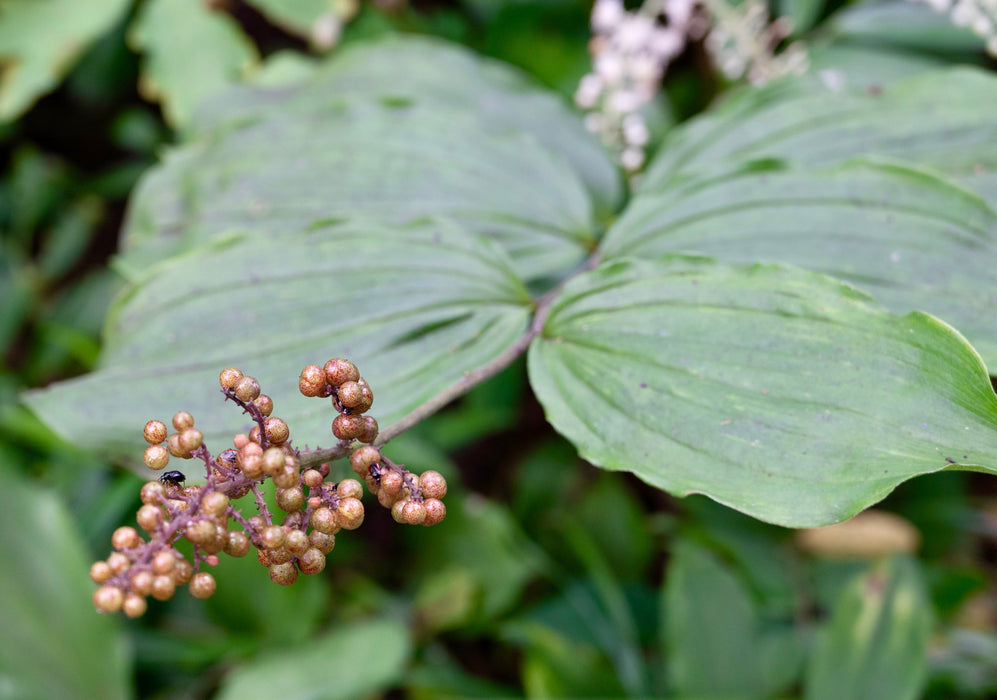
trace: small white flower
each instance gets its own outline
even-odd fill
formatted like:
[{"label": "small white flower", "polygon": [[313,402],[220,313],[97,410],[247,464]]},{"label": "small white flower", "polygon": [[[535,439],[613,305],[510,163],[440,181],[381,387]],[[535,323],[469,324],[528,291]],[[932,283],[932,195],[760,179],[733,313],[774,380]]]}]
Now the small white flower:
[{"label": "small white flower", "polygon": [[633,171],[637,170],[643,165],[645,157],[643,150],[635,147],[625,148],[620,157],[620,161],[624,168],[629,171]]},{"label": "small white flower", "polygon": [[625,14],[622,0],[596,0],[591,16],[591,26],[596,32],[603,33],[611,33],[619,24]]},{"label": "small white flower", "polygon": [[638,113],[628,114],[623,120],[622,125],[624,140],[628,145],[642,147],[648,143],[650,134],[642,116]]}]

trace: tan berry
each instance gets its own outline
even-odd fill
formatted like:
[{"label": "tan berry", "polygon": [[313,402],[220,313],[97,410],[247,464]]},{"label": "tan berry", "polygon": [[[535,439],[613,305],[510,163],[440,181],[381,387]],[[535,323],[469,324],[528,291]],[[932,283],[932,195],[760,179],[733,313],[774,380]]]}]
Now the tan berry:
[{"label": "tan berry", "polygon": [[299,378],[299,390],[301,394],[307,397],[320,397],[325,395],[327,384],[326,374],[323,368],[316,365],[309,365],[302,369]]},{"label": "tan berry", "polygon": [[381,472],[380,483],[381,491],[393,497],[398,496],[401,491],[403,484],[403,478],[401,473],[393,470]]},{"label": "tan berry", "polygon": [[330,508],[322,507],[313,511],[310,518],[310,524],[315,530],[323,533],[332,534],[336,531],[338,527],[336,515]]},{"label": "tan berry", "polygon": [[175,413],[172,419],[172,424],[177,431],[181,432],[194,426],[194,418],[188,411],[180,411]]},{"label": "tan berry", "polygon": [[189,589],[192,596],[199,599],[205,599],[213,595],[216,589],[216,582],[214,578],[210,573],[204,572],[199,572],[194,574],[189,584]]},{"label": "tan berry", "polygon": [[154,574],[150,571],[144,570],[135,573],[130,580],[130,590],[135,594],[141,596],[148,596],[151,592],[154,580]]},{"label": "tan berry", "polygon": [[180,433],[179,443],[182,449],[189,453],[191,453],[203,445],[203,434],[198,428],[187,428]]},{"label": "tan berry", "polygon": [[261,394],[259,382],[251,376],[243,376],[234,385],[233,390],[237,398],[244,402],[250,402],[256,399]]},{"label": "tan berry", "polygon": [[447,483],[444,477],[438,471],[430,470],[422,473],[420,477],[420,486],[423,496],[427,498],[441,499],[447,494]]},{"label": "tan berry", "polygon": [[309,535],[309,541],[311,546],[326,554],[330,553],[334,549],[335,543],[335,535],[323,532],[314,529]]},{"label": "tan berry", "polygon": [[376,419],[369,415],[367,416],[363,416],[363,428],[361,432],[357,437],[360,442],[369,444],[374,442],[377,438],[379,433],[379,428]]},{"label": "tan berry", "polygon": [[247,535],[242,532],[234,531],[229,531],[226,540],[224,548],[225,553],[229,555],[237,558],[246,556],[251,548],[251,541]]},{"label": "tan berry", "polygon": [[133,619],[142,616],[147,610],[147,603],[145,597],[133,593],[126,596],[123,602],[122,610],[126,616]]},{"label": "tan berry", "polygon": [[295,467],[288,466],[285,462],[285,466],[273,476],[274,485],[278,488],[291,488],[297,486],[300,482],[300,471]]},{"label": "tan berry", "polygon": [[263,528],[268,527],[265,519],[262,515],[258,514],[252,516],[247,520],[251,530],[258,532],[262,531]]},{"label": "tan berry", "polygon": [[219,376],[220,387],[230,389],[235,387],[236,383],[243,377],[243,373],[239,370],[235,368],[229,368],[222,370]]},{"label": "tan berry", "polygon": [[105,561],[97,561],[92,564],[90,568],[90,576],[91,580],[98,584],[106,583],[114,574],[109,564]]},{"label": "tan berry", "polygon": [[142,543],[142,539],[135,528],[124,526],[116,529],[112,535],[111,541],[114,548],[120,551],[136,548]]},{"label": "tan berry", "polygon": [[360,482],[354,479],[345,479],[336,484],[336,494],[342,498],[354,498],[358,499],[362,497],[363,493],[363,487]]},{"label": "tan berry", "polygon": [[201,503],[201,511],[211,516],[221,516],[226,514],[229,506],[229,497],[222,493],[217,491],[213,491],[205,495]]},{"label": "tan berry", "polygon": [[332,432],[339,440],[351,440],[355,439],[363,433],[364,427],[364,417],[359,415],[339,414],[332,423]]},{"label": "tan berry", "polygon": [[285,541],[285,548],[295,557],[302,555],[309,547],[308,537],[303,531],[295,529],[288,532]]},{"label": "tan berry", "polygon": [[184,537],[193,544],[203,546],[207,544],[215,535],[215,525],[207,520],[198,520],[187,527],[184,532]]},{"label": "tan berry", "polygon": [[370,409],[374,400],[373,393],[369,385],[365,379],[361,377],[357,382],[360,387],[363,399],[358,406],[354,408],[354,412],[359,413],[363,413]]},{"label": "tan berry", "polygon": [[272,565],[275,564],[283,564],[291,561],[293,557],[285,547],[281,547],[273,550],[269,550],[269,557]]},{"label": "tan berry", "polygon": [[240,469],[245,476],[250,479],[257,479],[263,476],[265,472],[264,465],[264,461],[262,456],[258,454],[248,454],[239,463]]},{"label": "tan berry", "polygon": [[173,550],[159,551],[153,558],[152,563],[152,569],[155,574],[163,575],[172,572],[176,565],[177,561],[177,557],[173,554]]},{"label": "tan berry", "polygon": [[282,546],[285,540],[286,534],[283,528],[278,525],[272,525],[263,529],[261,536],[262,546],[267,549],[272,550]]},{"label": "tan berry", "polygon": [[426,509],[422,503],[413,501],[409,501],[402,509],[402,516],[404,523],[412,525],[418,525],[423,523],[426,517]]},{"label": "tan berry", "polygon": [[321,572],[325,568],[326,560],[325,554],[318,549],[313,547],[308,549],[298,557],[298,567],[302,573],[313,575]]},{"label": "tan berry", "polygon": [[265,474],[272,476],[276,474],[285,464],[285,454],[282,449],[276,447],[272,447],[263,452],[263,469]]},{"label": "tan berry", "polygon": [[296,567],[289,562],[278,564],[274,564],[269,569],[269,573],[271,580],[279,585],[286,586],[291,585],[296,581],[298,574]]},{"label": "tan berry", "polygon": [[140,500],[145,504],[157,504],[161,503],[161,499],[165,496],[165,485],[158,481],[151,481],[144,484],[140,491]]},{"label": "tan berry", "polygon": [[298,485],[287,489],[278,489],[276,496],[277,505],[284,511],[289,512],[301,510],[305,504],[305,499],[303,491]]},{"label": "tan berry", "polygon": [[191,457],[190,453],[184,449],[180,441],[180,433],[175,433],[170,435],[167,441],[167,449],[172,456],[185,459]]},{"label": "tan berry", "polygon": [[265,433],[268,441],[274,445],[282,445],[289,439],[289,429],[285,421],[277,417],[269,417],[264,421],[265,429]]},{"label": "tan berry", "polygon": [[149,504],[146,504],[140,507],[136,515],[136,520],[139,526],[145,531],[150,532],[154,530],[162,521],[162,511],[160,507]]},{"label": "tan berry", "polygon": [[340,404],[345,408],[352,409],[360,405],[363,401],[363,394],[360,385],[355,381],[347,381],[340,385],[337,390],[337,396]]},{"label": "tan berry", "polygon": [[258,425],[251,429],[248,435],[249,439],[252,443],[261,444],[260,436],[261,432]]},{"label": "tan berry", "polygon": [[397,492],[393,494],[389,493],[382,488],[377,493],[377,499],[380,505],[387,508],[391,508],[395,502],[399,498],[399,494]]},{"label": "tan berry", "polygon": [[240,449],[250,443],[249,436],[243,433],[235,435],[233,439],[233,444],[236,449]]},{"label": "tan berry", "polygon": [[157,445],[166,440],[168,432],[167,427],[162,421],[156,420],[149,420],[144,427],[143,434],[146,441],[152,445]]},{"label": "tan berry", "polygon": [[364,477],[369,474],[369,469],[372,464],[379,463],[381,459],[380,449],[372,446],[363,446],[353,451],[350,458],[350,463],[351,467],[359,476]]},{"label": "tan berry", "polygon": [[391,514],[393,519],[398,523],[402,524],[404,523],[403,512],[404,507],[412,501],[403,498],[396,501],[391,508]]},{"label": "tan berry", "polygon": [[110,585],[104,585],[95,590],[92,598],[94,605],[99,612],[106,613],[112,613],[117,612],[121,609],[125,596],[121,589]]},{"label": "tan berry", "polygon": [[119,574],[125,571],[130,567],[131,563],[127,556],[119,552],[113,552],[107,558],[107,562],[114,574]]},{"label": "tan berry", "polygon": [[302,482],[310,488],[317,488],[323,483],[324,477],[317,469],[308,469],[302,473]]},{"label": "tan berry", "polygon": [[271,550],[257,549],[256,554],[259,563],[265,567],[269,568],[273,563],[270,559]]},{"label": "tan berry", "polygon": [[151,595],[158,600],[163,601],[167,600],[172,597],[175,591],[176,585],[173,579],[170,575],[159,575],[154,578],[152,586]]},{"label": "tan berry", "polygon": [[337,522],[341,528],[348,530],[353,530],[359,527],[363,523],[364,517],[364,509],[361,501],[356,498],[343,498],[340,502],[336,510]]},{"label": "tan berry", "polygon": [[357,381],[360,377],[359,371],[355,364],[348,360],[341,358],[334,358],[327,361],[324,366],[327,382],[332,385],[337,386],[349,381]]},{"label": "tan berry", "polygon": [[264,394],[260,394],[253,402],[262,415],[269,416],[273,413],[274,405],[272,398]]},{"label": "tan berry", "polygon": [[172,579],[176,585],[182,585],[188,582],[191,578],[194,572],[192,563],[185,559],[178,559],[172,573]]},{"label": "tan berry", "polygon": [[446,505],[440,500],[431,498],[424,501],[423,505],[426,511],[426,516],[423,525],[430,526],[437,524],[443,520],[446,515]]}]

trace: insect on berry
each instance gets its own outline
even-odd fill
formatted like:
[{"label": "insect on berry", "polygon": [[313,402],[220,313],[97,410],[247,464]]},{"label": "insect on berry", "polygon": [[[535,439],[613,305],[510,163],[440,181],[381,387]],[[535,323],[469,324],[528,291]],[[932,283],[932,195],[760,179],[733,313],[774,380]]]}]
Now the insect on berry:
[{"label": "insect on berry", "polygon": [[175,470],[164,473],[160,478],[160,483],[178,485],[185,483],[185,476],[182,472]]}]

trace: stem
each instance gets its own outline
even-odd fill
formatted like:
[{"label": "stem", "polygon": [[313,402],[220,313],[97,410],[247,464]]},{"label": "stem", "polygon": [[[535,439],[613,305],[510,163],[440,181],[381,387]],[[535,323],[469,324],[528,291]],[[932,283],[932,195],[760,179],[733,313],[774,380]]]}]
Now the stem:
[{"label": "stem", "polygon": [[[373,444],[380,447],[432,415],[451,402],[503,370],[519,357],[526,352],[532,342],[541,332],[549,312],[551,304],[563,285],[560,285],[537,300],[533,319],[527,331],[490,361],[479,367],[466,372],[461,379],[432,397],[395,423],[382,430]],[[355,448],[350,444],[300,453],[300,465],[306,467],[347,457]]]}]

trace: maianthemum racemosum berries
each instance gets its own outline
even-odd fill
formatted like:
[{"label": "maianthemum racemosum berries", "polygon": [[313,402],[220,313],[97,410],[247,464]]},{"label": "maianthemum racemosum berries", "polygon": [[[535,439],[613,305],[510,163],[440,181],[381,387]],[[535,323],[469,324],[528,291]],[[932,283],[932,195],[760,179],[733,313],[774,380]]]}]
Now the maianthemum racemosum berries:
[{"label": "maianthemum racemosum berries", "polygon": [[[352,361],[335,357],[322,365],[308,365],[299,374],[299,389],[304,396],[330,398],[337,415],[331,424],[339,455],[350,454],[350,466],[362,480],[329,481],[330,469],[317,450],[303,452],[292,446],[288,424],[274,413],[274,400],[262,393],[259,381],[235,368],[223,369],[218,378],[224,398],[238,405],[254,424],[251,431],[234,435],[231,446],[214,455],[205,445],[204,436],[189,411],[176,412],[169,425],[152,419],[143,427],[145,466],[162,472],[173,458],[203,463],[205,484],[187,487],[185,473],[172,468],[142,486],[135,527],[122,526],[112,534],[112,554],[91,566],[90,577],[98,586],[92,598],[98,612],[122,612],[133,618],[147,611],[149,597],[165,602],[185,584],[193,597],[206,598],[214,594],[217,582],[206,569],[218,565],[220,553],[242,558],[255,549],[257,560],[268,569],[271,581],[288,586],[301,574],[312,575],[323,572],[339,532],[356,529],[364,522],[363,482],[399,523],[429,526],[445,518],[446,480],[435,470],[416,474],[386,458],[374,444],[379,434],[377,421],[366,413],[373,405],[373,392]],[[280,512],[270,512],[259,487],[272,479]],[[234,501],[253,493],[256,513],[247,515]],[[174,547],[181,540],[187,540],[194,550],[190,561]]]}]

